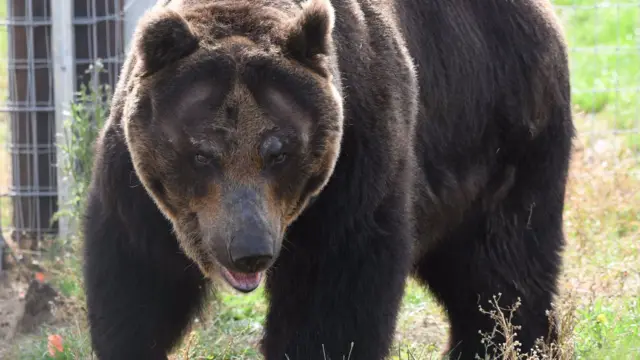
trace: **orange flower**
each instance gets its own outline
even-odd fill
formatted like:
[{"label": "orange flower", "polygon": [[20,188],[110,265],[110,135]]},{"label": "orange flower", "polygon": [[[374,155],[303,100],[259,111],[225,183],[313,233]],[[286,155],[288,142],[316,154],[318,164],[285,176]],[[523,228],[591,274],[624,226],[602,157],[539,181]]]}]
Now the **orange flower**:
[{"label": "orange flower", "polygon": [[45,277],[44,273],[40,272],[36,272],[35,276],[36,280],[40,283],[44,283],[45,279]]},{"label": "orange flower", "polygon": [[50,356],[54,357],[58,351],[59,352],[62,353],[64,350],[63,345],[63,341],[61,336],[57,334],[53,334],[48,336],[48,351]]}]

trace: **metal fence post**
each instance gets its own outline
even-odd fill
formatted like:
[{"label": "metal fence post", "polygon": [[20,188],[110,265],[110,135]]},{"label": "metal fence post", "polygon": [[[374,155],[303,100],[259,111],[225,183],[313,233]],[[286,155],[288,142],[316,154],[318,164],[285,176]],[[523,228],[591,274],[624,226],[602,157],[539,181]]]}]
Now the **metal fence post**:
[{"label": "metal fence post", "polygon": [[[52,27],[52,43],[55,105],[56,143],[58,147],[56,153],[57,165],[57,191],[59,208],[64,207],[68,201],[68,191],[70,179],[66,179],[61,169],[67,160],[64,153],[59,150],[59,146],[65,143],[66,137],[64,126],[65,121],[70,114],[70,107],[74,98],[75,84],[74,44],[73,27],[73,0],[56,0],[55,5],[51,7]],[[59,236],[63,238],[71,234],[73,225],[68,218],[62,217],[59,221]]]}]

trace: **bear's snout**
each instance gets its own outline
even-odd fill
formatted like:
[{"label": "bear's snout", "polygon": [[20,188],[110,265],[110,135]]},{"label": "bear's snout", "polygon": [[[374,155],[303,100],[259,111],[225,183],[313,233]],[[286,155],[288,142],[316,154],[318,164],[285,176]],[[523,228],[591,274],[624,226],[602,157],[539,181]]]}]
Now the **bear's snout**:
[{"label": "bear's snout", "polygon": [[269,208],[260,193],[250,188],[242,187],[228,191],[222,197],[222,204],[221,211],[215,213],[215,217],[211,218],[212,212],[203,212],[198,215],[202,232],[205,239],[204,244],[212,246],[217,262],[230,271],[249,274],[264,271],[270,266],[275,259],[277,252],[277,221],[268,221],[274,217],[267,213]]}]

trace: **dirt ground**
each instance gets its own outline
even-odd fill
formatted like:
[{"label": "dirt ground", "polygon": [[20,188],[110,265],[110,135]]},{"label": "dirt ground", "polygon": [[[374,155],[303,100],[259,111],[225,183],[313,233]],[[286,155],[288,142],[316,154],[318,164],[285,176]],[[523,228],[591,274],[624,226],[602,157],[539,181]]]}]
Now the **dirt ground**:
[{"label": "dirt ground", "polygon": [[0,274],[0,359],[4,359],[4,354],[8,351],[11,341],[21,334],[26,334],[34,331],[43,324],[54,322],[53,308],[58,300],[57,292],[51,286],[44,282],[36,279],[29,281],[25,278],[24,274],[20,274],[16,271],[5,271]]},{"label": "dirt ground", "polygon": [[25,305],[25,296],[27,288],[27,284],[23,282],[13,281],[15,276],[4,270],[0,275],[0,358],[3,358],[3,354],[7,349],[10,340],[15,336],[18,325],[24,313]]}]

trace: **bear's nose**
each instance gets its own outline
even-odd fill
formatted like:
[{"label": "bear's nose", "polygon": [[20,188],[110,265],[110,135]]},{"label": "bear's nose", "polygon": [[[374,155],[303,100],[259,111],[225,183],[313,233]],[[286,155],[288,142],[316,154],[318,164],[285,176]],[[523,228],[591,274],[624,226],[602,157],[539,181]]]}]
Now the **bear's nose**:
[{"label": "bear's nose", "polygon": [[272,258],[272,255],[257,255],[253,256],[249,256],[243,257],[237,259],[233,259],[233,263],[236,268],[241,272],[248,273],[255,273],[264,270],[268,265]]},{"label": "bear's nose", "polygon": [[229,247],[229,255],[234,266],[238,271],[248,273],[253,273],[264,270],[272,259],[274,255],[272,238],[267,234],[262,235],[236,234]]}]

